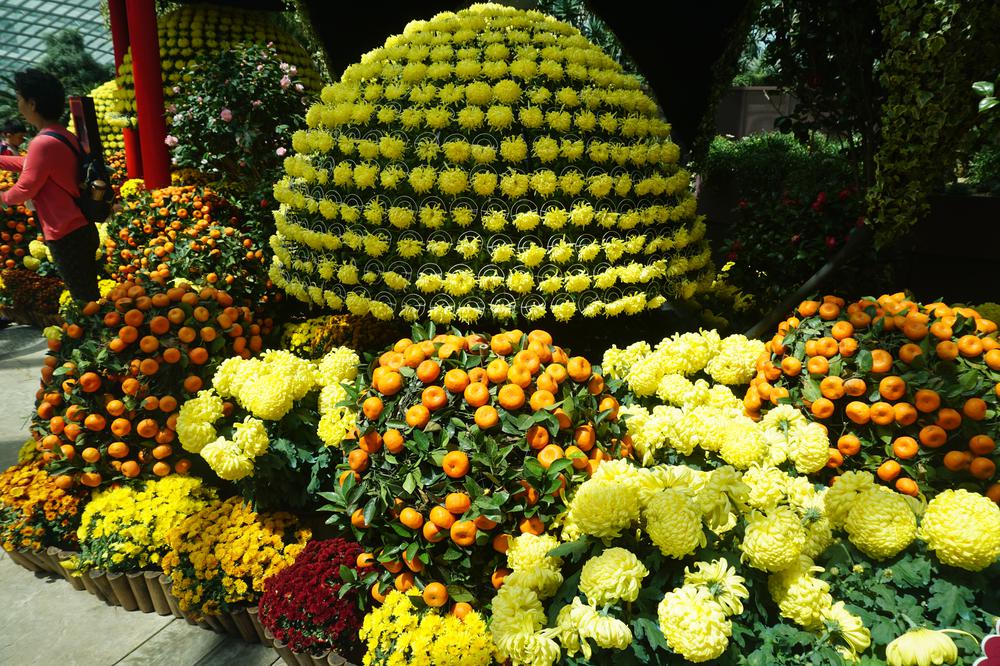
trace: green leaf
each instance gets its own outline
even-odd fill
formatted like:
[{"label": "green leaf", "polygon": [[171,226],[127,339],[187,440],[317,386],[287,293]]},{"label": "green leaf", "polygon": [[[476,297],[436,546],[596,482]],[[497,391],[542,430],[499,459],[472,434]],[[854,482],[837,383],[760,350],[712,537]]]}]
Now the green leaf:
[{"label": "green leaf", "polygon": [[871,370],[873,362],[873,358],[871,352],[865,349],[861,349],[857,355],[857,361],[858,373],[863,375],[869,373]]},{"label": "green leaf", "polygon": [[340,578],[345,582],[351,583],[357,581],[357,574],[356,570],[346,565],[341,565],[339,571]]},{"label": "green leaf", "polygon": [[374,517],[377,510],[378,498],[372,497],[367,503],[364,508],[363,513],[364,520],[366,525],[371,525],[372,520]]},{"label": "green leaf", "polygon": [[972,590],[955,585],[947,580],[939,578],[930,587],[931,596],[926,603],[929,611],[937,611],[937,625],[944,627],[951,627],[959,616],[966,616],[970,611],[970,604],[974,604],[975,600]]},{"label": "green leaf", "polygon": [[582,537],[574,541],[562,544],[553,549],[546,554],[550,557],[557,557],[568,558],[574,562],[578,561],[583,554],[590,548],[590,541],[586,537]]},{"label": "green leaf", "polygon": [[975,93],[981,96],[994,96],[994,83],[987,81],[975,81],[972,86]]},{"label": "green leaf", "polygon": [[821,397],[821,390],[818,382],[812,377],[805,374],[803,384],[803,396],[806,400],[815,401]]}]

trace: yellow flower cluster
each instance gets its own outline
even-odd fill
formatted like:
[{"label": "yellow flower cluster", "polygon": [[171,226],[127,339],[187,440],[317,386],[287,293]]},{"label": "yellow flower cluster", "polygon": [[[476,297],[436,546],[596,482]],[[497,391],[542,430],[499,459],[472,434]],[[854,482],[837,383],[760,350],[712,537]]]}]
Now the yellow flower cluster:
[{"label": "yellow flower cluster", "polygon": [[632,393],[642,397],[657,395],[666,400],[660,393],[669,390],[669,386],[659,389],[664,376],[677,375],[690,377],[703,372],[716,383],[732,386],[746,384],[753,378],[757,359],[764,348],[764,343],[737,334],[721,338],[714,329],[695,333],[676,334],[662,340],[653,349],[645,342],[635,343],[624,349],[613,346],[605,352],[602,367],[610,378],[626,380]]},{"label": "yellow flower cluster", "polygon": [[109,154],[124,149],[124,144],[121,127],[110,123],[107,115],[115,110],[115,94],[117,90],[117,84],[115,80],[111,80],[100,85],[90,91],[90,96],[93,100],[102,147],[105,154]]},{"label": "yellow flower cluster", "polygon": [[874,477],[868,472],[846,472],[826,493],[824,500],[827,514],[835,526],[844,528],[853,544],[866,555],[877,560],[893,557],[910,545],[917,534],[917,523],[914,507],[910,505],[915,500],[874,483]]},{"label": "yellow flower cluster", "polygon": [[[310,56],[295,39],[280,28],[263,12],[233,7],[219,7],[208,5],[183,5],[156,18],[160,52],[165,104],[169,105],[175,94],[174,87],[181,83],[190,81],[192,74],[185,70],[199,58],[207,57],[217,52],[231,49],[240,44],[272,42],[282,61],[297,66],[297,75],[307,89],[318,90],[321,86],[319,75],[313,70]],[[108,119],[111,124],[121,127],[135,123],[135,99],[131,49],[125,55],[115,80],[117,89],[114,93],[114,103]]]},{"label": "yellow flower cluster", "polygon": [[919,536],[944,564],[973,571],[979,571],[998,561],[1000,557],[1000,507],[984,496],[964,490],[946,490],[930,501],[921,521]]},{"label": "yellow flower cluster", "polygon": [[382,319],[429,317],[439,323],[493,319],[630,315],[661,306],[668,297],[689,298],[714,282],[703,224],[696,216],[689,174],[678,166],[679,152],[653,101],[619,65],[570,26],[537,12],[490,5],[480,5],[412,23],[349,68],[306,114],[307,129],[293,135],[294,154],[285,159],[286,176],[273,189],[279,203],[271,279],[297,299]]},{"label": "yellow flower cluster", "polygon": [[486,624],[478,613],[470,612],[461,619],[453,615],[445,615],[433,609],[418,611],[408,595],[393,590],[381,605],[365,616],[359,638],[366,643],[367,649],[363,662],[363,666],[485,666],[492,663],[496,649]]},{"label": "yellow flower cluster", "polygon": [[0,475],[0,547],[8,551],[19,549],[39,550],[50,545],[69,547],[75,543],[75,531],[79,521],[80,496],[69,494],[57,487],[44,469],[42,461],[34,461],[10,467]]},{"label": "yellow flower cluster", "polygon": [[271,421],[280,420],[292,409],[294,402],[301,399],[317,386],[319,379],[316,364],[283,350],[271,350],[262,354],[260,358],[243,359],[239,357],[231,357],[220,365],[213,379],[213,388],[222,398],[232,398],[258,418]]},{"label": "yellow flower cluster", "polygon": [[205,508],[215,497],[215,490],[203,486],[200,478],[173,475],[156,480],[147,481],[140,487],[125,486],[96,492],[85,507],[77,534],[81,549],[77,564],[79,570],[94,568],[110,571],[131,571],[159,564],[161,558],[168,550],[167,536],[169,531],[191,515]]},{"label": "yellow flower cluster", "polygon": [[376,320],[369,315],[359,316],[348,314],[340,314],[317,317],[301,322],[284,324],[281,347],[305,358],[319,358],[338,346],[345,346],[358,351],[380,348],[392,340],[399,338],[395,329]]},{"label": "yellow flower cluster", "polygon": [[[346,346],[332,349],[317,362],[301,358],[285,350],[263,352],[260,358],[230,357],[220,364],[213,378],[213,386],[182,405],[178,417],[176,430],[181,445],[184,449],[201,455],[220,478],[235,482],[254,473],[254,460],[266,452],[270,444],[267,422],[281,421],[298,401],[320,388],[318,403],[320,419],[317,427],[318,435],[327,446],[337,446],[354,427],[355,411],[342,404],[348,396],[341,383],[351,381],[356,377],[360,360],[356,352]],[[214,425],[223,417],[223,398],[231,398],[251,414],[233,425],[233,438],[220,437]]]},{"label": "yellow flower cluster", "polygon": [[254,602],[262,592],[264,580],[290,565],[311,537],[311,531],[299,527],[295,517],[285,512],[257,514],[237,496],[223,502],[213,501],[200,511],[190,516],[168,533],[167,539],[170,549],[161,562],[164,571],[172,580],[172,592],[178,598],[181,608],[200,616],[218,614],[236,604]]}]

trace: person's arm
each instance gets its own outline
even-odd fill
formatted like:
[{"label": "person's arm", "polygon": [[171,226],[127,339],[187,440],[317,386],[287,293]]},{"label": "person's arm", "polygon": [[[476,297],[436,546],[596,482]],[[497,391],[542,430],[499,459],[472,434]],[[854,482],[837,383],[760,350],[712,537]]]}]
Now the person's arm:
[{"label": "person's arm", "polygon": [[17,205],[35,197],[40,189],[49,178],[54,164],[58,163],[59,155],[53,153],[55,140],[40,141],[37,138],[25,158],[13,157],[0,157],[0,167],[8,160],[22,160],[23,166],[22,172],[15,185],[2,194],[3,203],[9,205]]},{"label": "person's arm", "polygon": [[0,156],[0,169],[8,171],[12,171],[19,172],[23,170],[25,159],[25,157],[19,155],[9,154]]}]

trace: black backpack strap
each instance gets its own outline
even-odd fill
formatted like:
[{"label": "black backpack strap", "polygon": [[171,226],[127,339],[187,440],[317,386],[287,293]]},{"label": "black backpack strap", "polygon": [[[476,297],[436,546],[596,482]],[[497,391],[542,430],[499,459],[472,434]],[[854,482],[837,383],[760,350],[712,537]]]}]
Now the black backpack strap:
[{"label": "black backpack strap", "polygon": [[65,145],[70,148],[77,158],[77,159],[82,161],[83,157],[81,150],[76,146],[65,136],[57,132],[47,130],[40,133],[42,135],[52,137],[57,139]]}]

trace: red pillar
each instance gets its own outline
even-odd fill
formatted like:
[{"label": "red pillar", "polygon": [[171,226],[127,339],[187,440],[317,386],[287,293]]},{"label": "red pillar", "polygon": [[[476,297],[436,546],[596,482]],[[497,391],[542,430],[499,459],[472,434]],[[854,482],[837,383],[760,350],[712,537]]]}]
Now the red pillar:
[{"label": "red pillar", "polygon": [[131,37],[132,62],[143,171],[146,187],[152,190],[170,185],[170,157],[165,143],[166,131],[163,90],[154,0],[126,0],[128,32]]},{"label": "red pillar", "polygon": [[[129,46],[129,38],[125,0],[108,0],[109,13],[114,54],[115,72],[116,76]],[[141,151],[138,136],[134,128],[129,127],[122,130],[125,150],[126,166],[128,178],[142,178]]]}]

